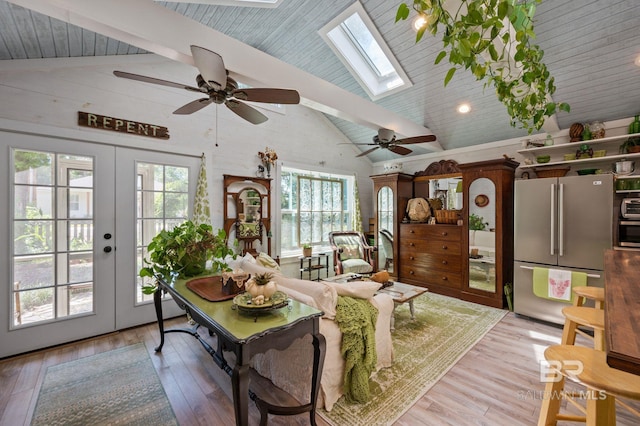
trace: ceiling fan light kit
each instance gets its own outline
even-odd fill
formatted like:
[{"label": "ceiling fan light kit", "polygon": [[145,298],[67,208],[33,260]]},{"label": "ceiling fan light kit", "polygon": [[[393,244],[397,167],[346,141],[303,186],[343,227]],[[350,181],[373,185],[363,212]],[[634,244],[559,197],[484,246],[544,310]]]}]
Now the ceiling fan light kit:
[{"label": "ceiling fan light kit", "polygon": [[191,50],[195,65],[200,73],[196,77],[196,87],[122,71],[114,71],[114,76],[155,84],[182,89],[207,95],[207,97],[194,100],[177,109],[172,113],[180,115],[187,115],[196,112],[212,103],[223,104],[240,117],[253,124],[261,124],[269,119],[255,108],[240,101],[281,104],[299,104],[300,100],[299,94],[296,90],[272,88],[238,88],[238,84],[233,78],[229,77],[221,56],[214,52],[199,46],[192,45]]},{"label": "ceiling fan light kit", "polygon": [[409,154],[413,151],[401,145],[403,145],[432,142],[436,141],[436,136],[432,134],[412,137],[401,139],[396,139],[395,131],[384,128],[380,128],[377,135],[373,136],[373,143],[357,143],[354,145],[375,146],[363,152],[355,157],[362,157],[380,148],[386,149],[398,155],[405,155]]}]

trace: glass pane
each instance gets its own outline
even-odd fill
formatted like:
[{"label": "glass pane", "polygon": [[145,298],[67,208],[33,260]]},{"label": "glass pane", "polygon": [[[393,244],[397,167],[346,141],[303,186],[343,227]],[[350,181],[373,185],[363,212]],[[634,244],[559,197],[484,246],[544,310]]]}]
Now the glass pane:
[{"label": "glass pane", "polygon": [[166,179],[166,191],[171,192],[188,192],[188,168],[182,167],[167,166],[165,169]]},{"label": "glass pane", "polygon": [[50,286],[54,285],[54,276],[53,255],[41,255],[37,256],[29,256],[15,257],[13,262],[14,270],[14,284],[21,289],[29,289]]},{"label": "glass pane", "polygon": [[28,221],[14,221],[14,254],[17,255],[43,253],[47,253],[53,251],[53,221],[39,221],[32,220]]},{"label": "glass pane", "polygon": [[87,170],[71,169],[67,172],[69,173],[68,181],[68,185],[74,187],[78,187],[93,188],[93,170]]},{"label": "glass pane", "polygon": [[[68,222],[68,250],[72,251],[91,250],[93,249],[93,222],[89,220],[77,220]],[[63,250],[60,246],[58,250]]]},{"label": "glass pane", "polygon": [[68,194],[68,218],[93,218],[93,189],[70,188]]},{"label": "glass pane", "polygon": [[164,191],[164,166],[160,165],[153,165],[150,170],[151,172],[151,178],[153,182],[153,188],[144,188],[147,189],[153,189],[157,191]]},{"label": "glass pane", "polygon": [[14,150],[14,183],[18,184],[41,185],[52,185],[54,180],[53,173],[53,155],[48,153],[28,151]]},{"label": "glass pane", "polygon": [[80,253],[72,253],[69,257],[69,282],[74,283],[93,281],[93,252],[82,252]]},{"label": "glass pane", "polygon": [[300,178],[298,184],[299,182],[299,211],[307,211],[311,210],[311,184],[310,179]]},{"label": "glass pane", "polygon": [[[165,194],[162,192],[154,192],[150,194],[152,194],[153,198],[153,209],[151,217],[161,218],[164,217],[164,198]],[[147,210],[145,213],[149,213]]]},{"label": "glass pane", "polygon": [[312,211],[322,211],[323,207],[323,182],[319,180],[312,180]]},{"label": "glass pane", "polygon": [[53,319],[53,288],[22,291],[15,293],[13,318],[14,318],[13,326],[17,326]]},{"label": "glass pane", "polygon": [[53,188],[40,186],[28,186],[16,185],[14,188],[14,219],[21,219],[51,218],[53,210]]},{"label": "glass pane", "polygon": [[385,76],[396,72],[392,65],[373,36],[357,13],[355,13],[344,21],[344,25],[352,38],[364,54],[368,59],[373,68],[379,76]]},{"label": "glass pane", "polygon": [[164,217],[171,218],[179,218],[186,219],[188,216],[188,193],[165,193],[165,206]]},{"label": "glass pane", "polygon": [[93,283],[84,283],[68,286],[69,310],[69,315],[74,315],[93,312]]},{"label": "glass pane", "polygon": [[142,235],[140,239],[138,239],[138,243],[146,248],[153,238],[165,228],[168,230],[171,229],[181,222],[176,223],[171,226],[164,226],[164,221],[156,219],[150,219],[138,221],[140,226],[139,231]]}]

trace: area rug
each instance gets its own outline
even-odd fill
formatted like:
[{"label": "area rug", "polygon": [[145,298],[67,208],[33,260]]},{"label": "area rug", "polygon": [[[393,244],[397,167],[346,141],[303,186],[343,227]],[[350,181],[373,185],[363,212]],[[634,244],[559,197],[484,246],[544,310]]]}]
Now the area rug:
[{"label": "area rug", "polygon": [[148,425],[161,426],[178,424],[173,411],[144,344],[140,343],[129,346],[49,367],[40,390],[31,425],[45,425],[49,426],[62,425]]},{"label": "area rug", "polygon": [[467,352],[496,324],[500,321],[507,311],[488,307],[432,293],[427,293],[414,300],[416,319],[411,321],[408,304],[397,306],[395,314],[395,330],[392,334],[394,349],[394,363],[392,367],[380,370],[371,378],[370,385],[372,399],[366,404],[349,404],[342,398],[336,403],[331,411],[320,410],[319,414],[330,424],[336,426],[356,426],[391,425],[419,399]]}]

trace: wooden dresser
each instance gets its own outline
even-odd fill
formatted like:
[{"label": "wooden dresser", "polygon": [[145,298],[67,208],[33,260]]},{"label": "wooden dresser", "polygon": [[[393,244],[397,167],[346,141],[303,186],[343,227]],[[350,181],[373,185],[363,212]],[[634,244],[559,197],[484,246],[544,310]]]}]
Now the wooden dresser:
[{"label": "wooden dresser", "polygon": [[431,225],[423,223],[402,223],[400,227],[400,242],[399,281],[410,284],[426,287],[435,292],[455,297],[459,297],[464,275],[462,269],[463,262],[462,253],[462,226],[442,224]]}]

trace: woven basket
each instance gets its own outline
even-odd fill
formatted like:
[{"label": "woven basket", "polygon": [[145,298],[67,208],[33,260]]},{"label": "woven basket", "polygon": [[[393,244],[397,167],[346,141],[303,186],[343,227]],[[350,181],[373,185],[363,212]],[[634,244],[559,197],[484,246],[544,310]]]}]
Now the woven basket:
[{"label": "woven basket", "polygon": [[565,176],[570,169],[570,167],[564,167],[560,168],[545,168],[547,169],[539,168],[534,169],[537,177],[540,178],[561,177]]},{"label": "woven basket", "polygon": [[442,224],[456,224],[460,216],[461,210],[435,210],[436,222]]}]

